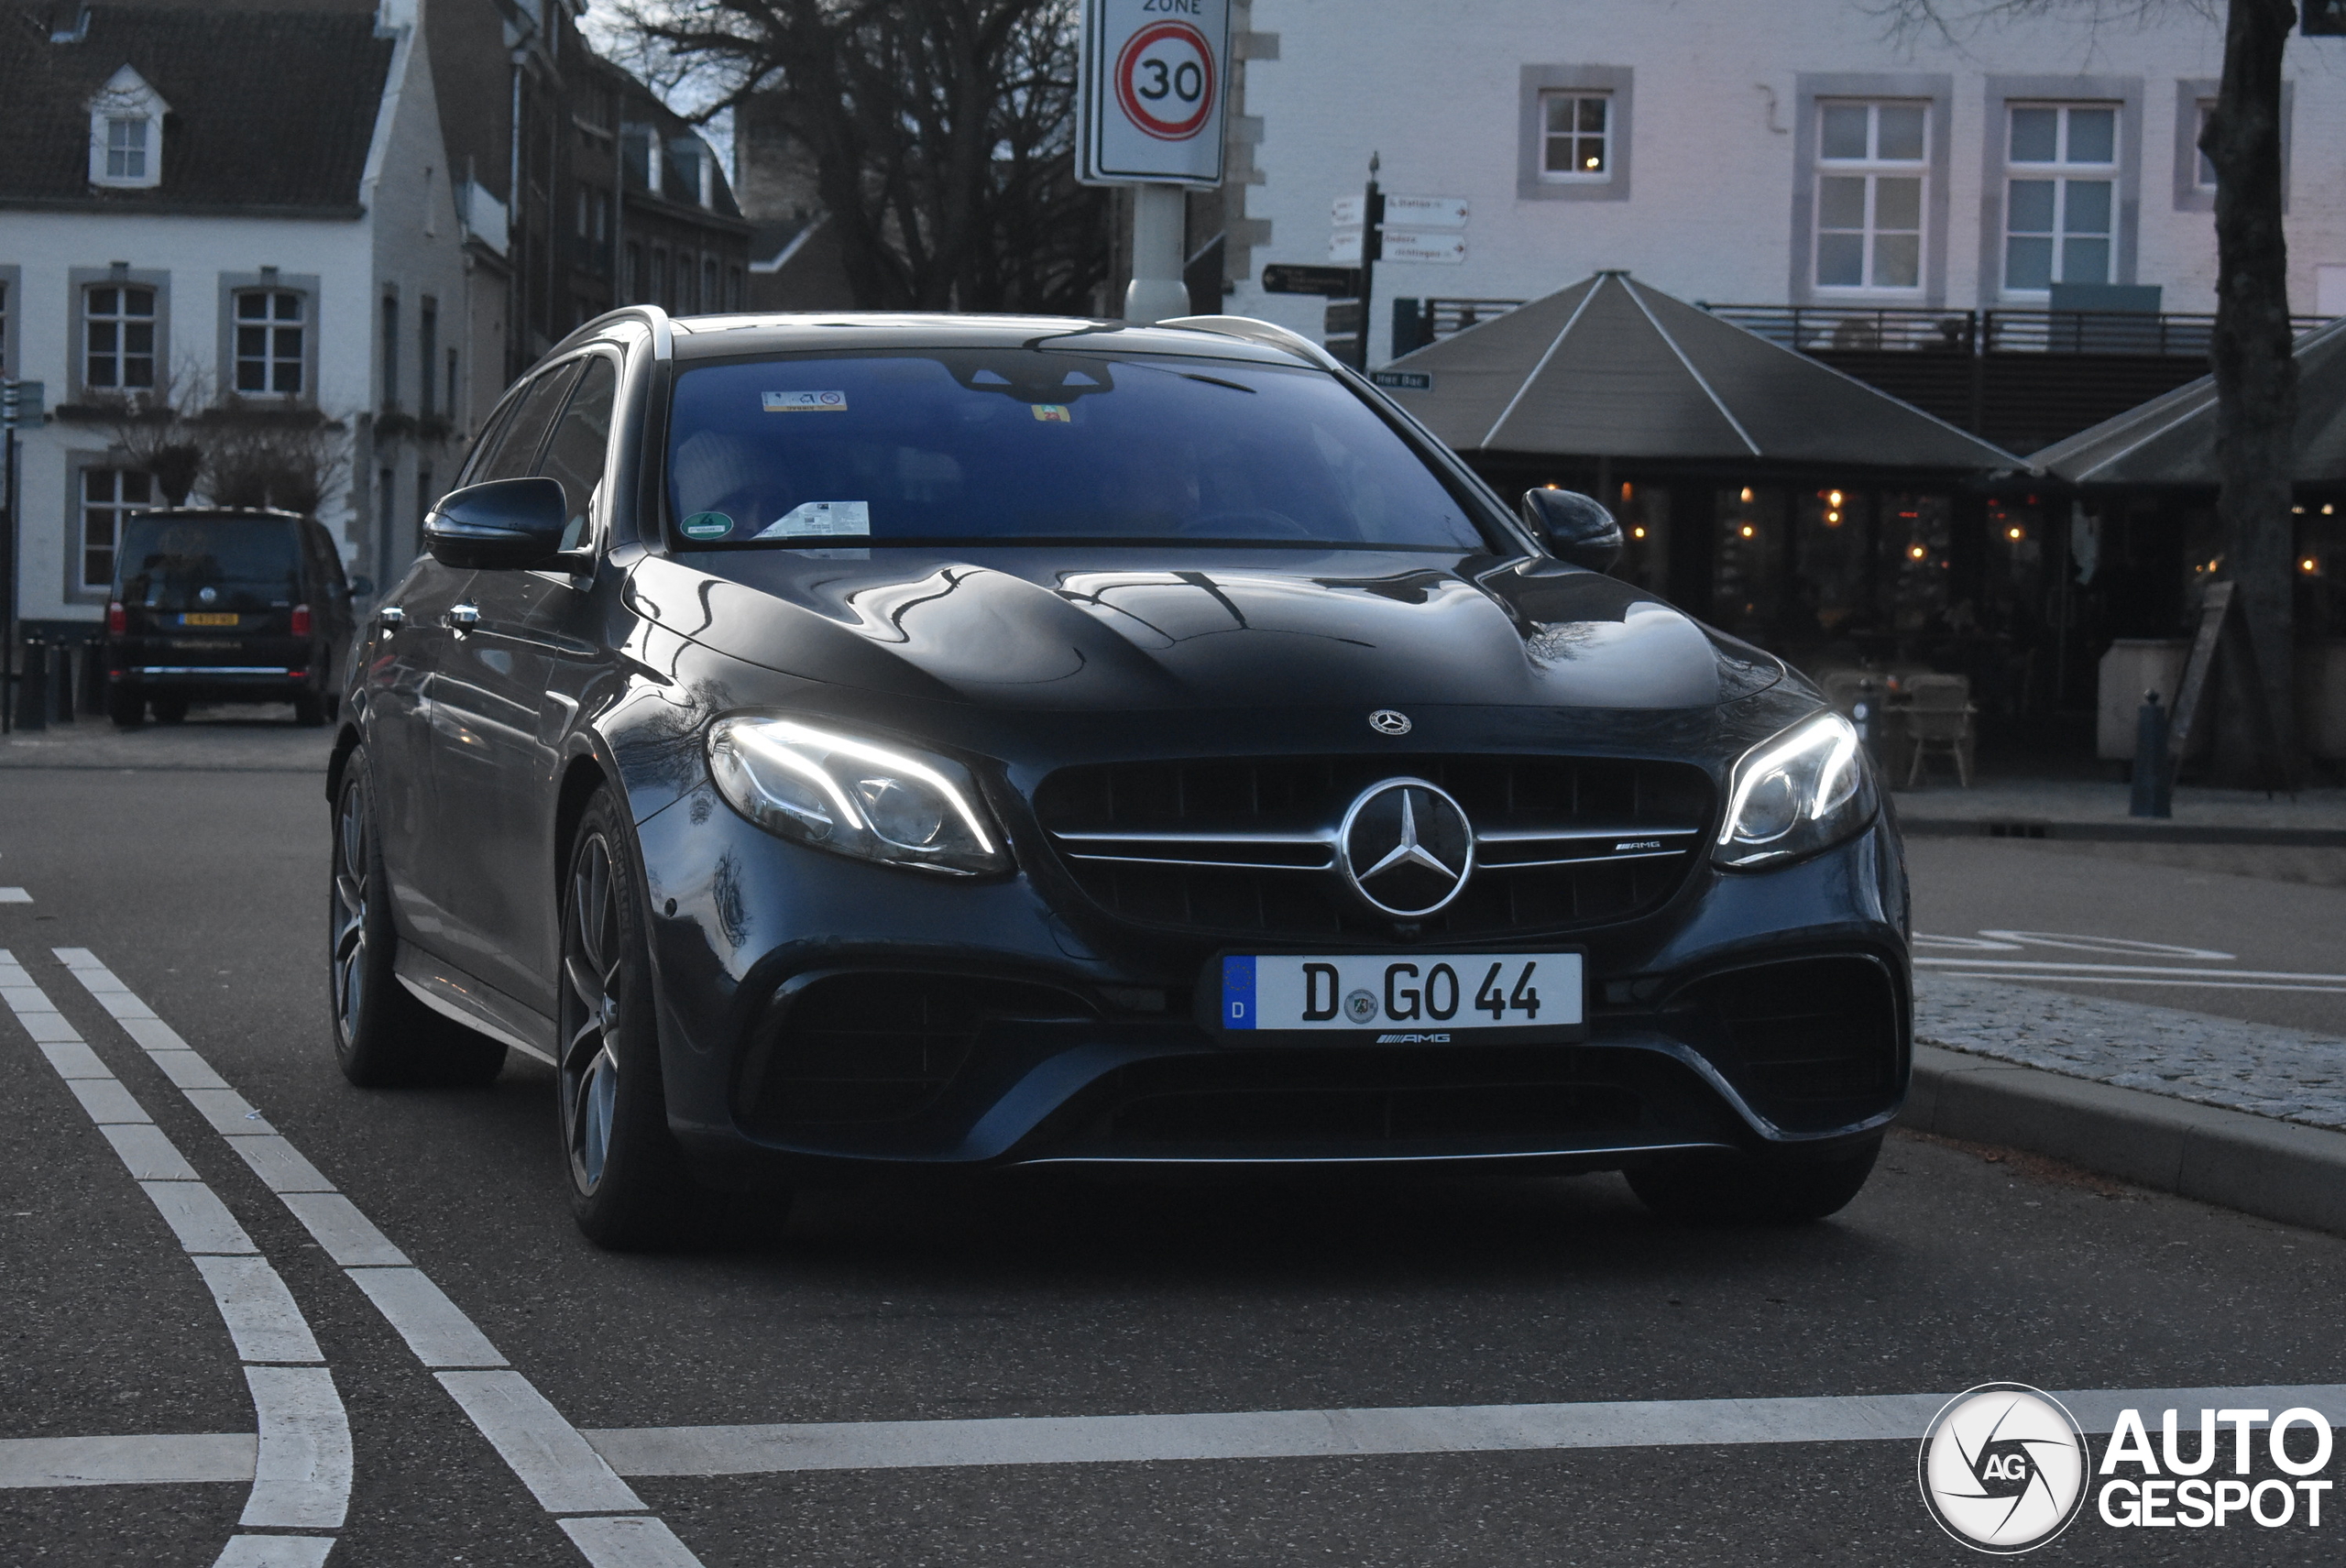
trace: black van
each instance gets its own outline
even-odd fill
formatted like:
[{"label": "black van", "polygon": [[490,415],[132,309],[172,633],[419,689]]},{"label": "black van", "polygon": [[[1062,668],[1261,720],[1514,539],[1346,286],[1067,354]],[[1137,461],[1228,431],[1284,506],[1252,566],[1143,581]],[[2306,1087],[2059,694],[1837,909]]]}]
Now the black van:
[{"label": "black van", "polygon": [[109,714],[118,726],[136,726],[149,707],[160,723],[178,723],[194,702],[293,703],[297,724],[320,726],[334,712],[352,626],[351,589],[328,530],[312,519],[272,509],[158,509],[135,514],[126,521],[107,615],[104,648]]}]

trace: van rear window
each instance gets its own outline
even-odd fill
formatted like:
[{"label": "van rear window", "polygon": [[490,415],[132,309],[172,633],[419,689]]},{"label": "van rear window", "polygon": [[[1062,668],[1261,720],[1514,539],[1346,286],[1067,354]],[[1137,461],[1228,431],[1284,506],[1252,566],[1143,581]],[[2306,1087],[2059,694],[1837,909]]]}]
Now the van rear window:
[{"label": "van rear window", "polygon": [[120,596],[126,605],[161,610],[258,610],[290,602],[300,596],[302,555],[297,522],[289,519],[179,519],[149,516],[127,521],[119,555]]}]

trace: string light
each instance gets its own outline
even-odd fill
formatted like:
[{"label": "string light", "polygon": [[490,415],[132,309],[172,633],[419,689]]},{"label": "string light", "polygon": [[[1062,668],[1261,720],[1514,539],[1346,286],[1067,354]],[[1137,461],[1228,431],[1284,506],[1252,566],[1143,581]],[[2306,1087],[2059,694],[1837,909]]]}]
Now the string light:
[{"label": "string light", "polygon": [[2023,531],[2016,526],[2007,530],[2007,535],[2010,540],[2016,542],[2021,541],[2023,537]]},{"label": "string light", "polygon": [[2319,564],[2316,558],[2307,557],[2301,561],[2300,565],[2302,571],[2307,574],[2313,574],[2318,571]]},{"label": "string light", "polygon": [[1639,539],[1646,537],[1646,529],[1640,525],[1632,529],[1632,537]]},{"label": "string light", "polygon": [[1740,489],[1739,499],[1741,503],[1749,504],[1754,499],[1752,489],[1749,487],[1745,487]]},{"label": "string light", "polygon": [[1925,558],[1926,553],[1925,548],[1919,544],[1910,546],[1909,554],[1910,557],[1918,561]]},{"label": "string light", "polygon": [[1842,520],[1839,510],[1828,510],[1825,515],[1825,521],[1828,527],[1838,527]]},{"label": "string light", "polygon": [[1756,532],[1753,526],[1745,523],[1740,530],[1740,536],[1747,539],[1754,537]]},{"label": "string light", "polygon": [[1836,509],[1842,506],[1844,499],[1843,492],[1836,488],[1828,492],[1826,498],[1829,506]]}]

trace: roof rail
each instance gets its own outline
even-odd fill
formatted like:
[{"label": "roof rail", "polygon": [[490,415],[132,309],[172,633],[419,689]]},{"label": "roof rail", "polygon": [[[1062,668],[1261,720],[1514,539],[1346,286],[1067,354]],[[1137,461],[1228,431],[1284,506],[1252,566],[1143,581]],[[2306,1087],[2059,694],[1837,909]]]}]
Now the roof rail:
[{"label": "roof rail", "polygon": [[1278,348],[1291,353],[1321,368],[1334,369],[1345,367],[1321,345],[1289,329],[1259,319],[1234,315],[1205,315],[1172,318],[1154,323],[1157,326],[1205,331]]}]

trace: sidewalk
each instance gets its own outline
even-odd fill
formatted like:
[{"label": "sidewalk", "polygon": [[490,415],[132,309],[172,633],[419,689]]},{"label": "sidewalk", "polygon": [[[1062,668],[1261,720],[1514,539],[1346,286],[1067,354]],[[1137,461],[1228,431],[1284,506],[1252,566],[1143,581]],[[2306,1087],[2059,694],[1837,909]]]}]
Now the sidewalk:
[{"label": "sidewalk", "polygon": [[2045,1155],[2144,1185],[2277,1221],[2346,1234],[2346,1037],[2239,1022],[2176,1009],[1924,974],[1916,978],[1915,1073],[1902,1126]]},{"label": "sidewalk", "polygon": [[148,724],[132,730],[121,730],[102,716],[82,716],[71,722],[0,737],[0,768],[324,773],[331,757],[333,728],[303,729],[292,724],[291,705],[239,706],[198,710],[181,725]]},{"label": "sidewalk", "polygon": [[2089,780],[1986,780],[1968,789],[1950,784],[1892,792],[1902,831],[1913,837],[1999,837],[2179,842],[2295,844],[2346,847],[2346,788],[2312,788],[2289,796],[2205,786],[2179,786],[2175,790],[2171,819],[2130,817],[2130,784]]}]

